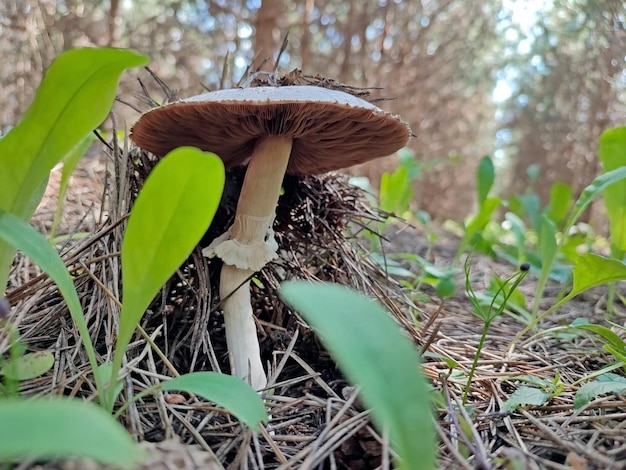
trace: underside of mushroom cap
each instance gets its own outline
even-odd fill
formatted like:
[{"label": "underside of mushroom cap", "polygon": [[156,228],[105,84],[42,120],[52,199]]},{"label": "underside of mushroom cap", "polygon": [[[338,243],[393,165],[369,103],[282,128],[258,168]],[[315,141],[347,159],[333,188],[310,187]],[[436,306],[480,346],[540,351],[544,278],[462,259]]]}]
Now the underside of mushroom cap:
[{"label": "underside of mushroom cap", "polygon": [[224,90],[208,93],[154,109],[144,114],[132,129],[132,138],[141,147],[160,156],[179,146],[188,145],[218,154],[228,169],[246,163],[252,152],[257,139],[267,136],[283,136],[293,138],[293,145],[287,173],[314,174],[340,169],[391,154],[404,146],[409,141],[410,131],[406,123],[366,101],[344,92],[312,86],[290,86],[286,87],[260,87]]}]

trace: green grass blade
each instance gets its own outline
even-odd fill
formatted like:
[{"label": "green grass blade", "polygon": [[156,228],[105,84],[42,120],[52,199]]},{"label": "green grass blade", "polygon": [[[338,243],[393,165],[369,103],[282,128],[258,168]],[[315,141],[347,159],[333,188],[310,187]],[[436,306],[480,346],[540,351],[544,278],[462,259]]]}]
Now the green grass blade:
[{"label": "green grass blade", "polygon": [[263,402],[258,393],[251,388],[246,382],[234,376],[211,372],[196,372],[177,377],[161,383],[161,390],[166,391],[182,391],[195,394],[222,406],[253,430],[257,430],[260,423],[266,423],[268,419]]},{"label": "green grass blade", "polygon": [[501,199],[498,197],[491,197],[484,200],[480,206],[477,214],[472,217],[467,223],[464,229],[464,233],[459,245],[459,248],[455,260],[458,260],[461,255],[469,245],[473,237],[481,232],[482,232],[501,203]]},{"label": "green grass blade", "polygon": [[573,328],[585,330],[592,332],[600,336],[607,341],[611,345],[619,350],[626,351],[626,343],[622,340],[620,336],[608,328],[601,325],[587,323],[575,322],[570,325]]},{"label": "green grass blade", "polygon": [[595,178],[582,192],[575,204],[567,225],[563,230],[563,233],[568,233],[571,228],[592,201],[607,188],[616,183],[626,179],[626,166],[623,166],[602,174]]},{"label": "green grass blade", "polygon": [[65,265],[57,253],[43,236],[27,223],[15,215],[6,212],[0,209],[0,239],[4,240],[7,244],[17,249],[21,250],[43,269],[56,283],[66,302],[71,315],[78,330],[95,377],[97,389],[101,395],[104,389],[103,384],[97,371],[97,362],[93,346],[84,317],[80,301],[71,277]]},{"label": "green grass blade", "polygon": [[280,294],[289,304],[296,308],[315,329],[349,380],[360,387],[364,403],[372,409],[374,419],[381,428],[389,429],[392,445],[399,457],[398,468],[405,469],[419,468],[425,470],[435,467],[436,445],[431,402],[426,381],[420,371],[420,360],[414,345],[401,333],[400,328],[380,305],[342,286],[327,284],[312,284],[305,282],[288,282],[281,287]]},{"label": "green grass blade", "polygon": [[571,186],[560,182],[557,182],[552,185],[550,192],[550,199],[546,211],[548,218],[553,221],[555,225],[560,226],[566,217],[570,209],[570,206],[572,202],[572,193]]},{"label": "green grass blade", "polygon": [[159,290],[190,254],[208,228],[220,202],[225,176],[223,164],[217,156],[189,147],[184,147],[172,151],[157,164],[148,178],[138,196],[129,219],[121,251],[123,291],[123,304],[110,384],[112,391],[128,344],[142,315]]},{"label": "green grass blade", "polygon": [[71,175],[74,171],[78,163],[90,147],[94,139],[93,134],[88,134],[76,144],[63,159],[63,164],[56,210],[54,216],[52,227],[50,231],[49,238],[52,242],[55,238],[57,229],[61,218],[63,205],[69,182]]},{"label": "green grass blade", "polygon": [[556,228],[554,223],[547,215],[543,215],[540,222],[539,243],[539,251],[541,262],[541,269],[539,278],[537,284],[532,309],[532,316],[534,319],[537,315],[543,295],[546,286],[553,268],[558,252],[558,248],[556,236]]},{"label": "green grass blade", "polygon": [[[603,192],[603,196],[605,203],[610,224],[611,244],[622,252],[626,250],[626,180],[622,180],[605,188]],[[611,171],[626,166],[626,127],[622,127],[607,130],[600,136],[599,153],[599,157],[602,163],[605,172]]]},{"label": "green grass blade", "polygon": [[143,454],[122,426],[102,409],[91,403],[79,400],[59,399],[44,399],[27,400],[14,398],[0,400],[0,442],[0,462],[8,462],[32,458],[51,459],[74,457],[84,457],[93,459],[101,463],[126,468],[136,468],[143,458]]},{"label": "green grass blade", "polygon": [[488,196],[488,195],[492,188],[495,180],[495,168],[492,159],[488,156],[484,156],[481,160],[477,169],[476,179],[478,200],[479,206],[483,205]]}]

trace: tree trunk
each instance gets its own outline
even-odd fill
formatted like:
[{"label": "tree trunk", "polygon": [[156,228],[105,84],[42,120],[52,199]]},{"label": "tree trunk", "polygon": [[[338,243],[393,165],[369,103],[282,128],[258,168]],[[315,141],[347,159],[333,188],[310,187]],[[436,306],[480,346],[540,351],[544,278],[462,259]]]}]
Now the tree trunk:
[{"label": "tree trunk", "polygon": [[274,69],[274,59],[276,55],[278,47],[277,32],[278,22],[278,18],[282,15],[284,8],[281,0],[262,0],[261,6],[257,12],[256,20],[254,25],[255,29],[254,48],[255,55],[258,65],[266,59],[270,59],[259,69],[261,70],[270,71]]}]

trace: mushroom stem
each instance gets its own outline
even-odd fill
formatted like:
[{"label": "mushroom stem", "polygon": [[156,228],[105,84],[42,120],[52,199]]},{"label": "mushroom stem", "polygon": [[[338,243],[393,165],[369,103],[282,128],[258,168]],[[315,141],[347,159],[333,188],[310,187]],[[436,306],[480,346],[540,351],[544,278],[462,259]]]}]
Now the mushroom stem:
[{"label": "mushroom stem", "polygon": [[[251,305],[249,276],[253,275],[253,271],[240,269],[224,264],[221,272],[220,291],[220,297],[226,299],[223,304],[226,338],[231,360],[231,373],[249,382],[256,391],[263,388],[268,384],[261,360],[259,344]],[[231,286],[242,286],[233,291]]]},{"label": "mushroom stem", "polygon": [[270,136],[260,139],[256,144],[247,169],[239,199],[234,223],[230,230],[229,238],[240,253],[229,255],[220,253],[219,248],[215,250],[224,262],[220,282],[220,298],[227,299],[223,304],[227,342],[232,359],[232,374],[247,380],[257,390],[266,387],[266,376],[261,362],[259,347],[250,299],[249,281],[245,282],[254,272],[259,270],[276,254],[271,251],[267,256],[266,237],[273,221],[282,183],[291,151],[292,139],[283,137]]}]

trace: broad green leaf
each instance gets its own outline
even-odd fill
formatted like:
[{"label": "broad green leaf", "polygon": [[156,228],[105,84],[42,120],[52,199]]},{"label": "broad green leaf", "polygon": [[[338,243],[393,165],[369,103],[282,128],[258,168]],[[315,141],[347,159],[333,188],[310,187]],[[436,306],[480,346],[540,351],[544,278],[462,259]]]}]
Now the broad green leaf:
[{"label": "broad green leaf", "polygon": [[12,380],[21,381],[28,380],[42,375],[52,368],[54,361],[54,357],[52,353],[45,351],[30,353],[8,360],[0,370],[0,374]]},{"label": "broad green leaf", "polygon": [[572,193],[571,186],[560,182],[557,182],[552,185],[550,192],[550,199],[546,210],[546,214],[550,220],[552,220],[558,227],[563,222],[569,212],[572,199]]},{"label": "broad green leaf", "polygon": [[401,214],[408,210],[410,202],[412,198],[412,189],[408,175],[408,168],[400,166],[392,173],[385,172],[382,176],[380,181],[379,204],[380,209],[387,212]]},{"label": "broad green leaf", "polygon": [[528,192],[518,198],[530,220],[531,225],[534,230],[539,233],[541,229],[542,214],[541,207],[541,202],[539,197],[537,193],[532,192]]},{"label": "broad green leaf", "polygon": [[63,296],[75,324],[79,332],[94,374],[97,388],[101,394],[104,390],[97,369],[97,362],[93,346],[84,317],[80,301],[71,277],[65,265],[57,253],[42,235],[27,223],[15,215],[6,212],[0,209],[0,239],[4,240],[7,244],[22,251],[40,266],[42,270],[54,280]]},{"label": "broad green leaf", "polygon": [[23,461],[27,459],[57,459],[73,457],[83,457],[92,459],[104,464],[125,468],[135,468],[143,460],[144,455],[123,427],[110,415],[92,403],[80,400],[58,399],[33,399],[29,400],[13,398],[0,400],[0,442],[0,462]]},{"label": "broad green leaf", "polygon": [[251,388],[247,383],[236,377],[214,372],[196,372],[177,377],[161,383],[160,386],[163,391],[182,391],[200,396],[222,406],[253,430],[257,430],[260,423],[267,423],[268,417],[263,402],[258,393]]},{"label": "broad green leaf", "polygon": [[[603,196],[605,203],[610,224],[611,243],[618,249],[622,251],[626,251],[626,180],[621,181],[605,188],[603,192]],[[620,127],[607,130],[600,136],[599,151],[599,157],[602,163],[605,172],[611,171],[626,166],[626,127]]]},{"label": "broad green leaf", "polygon": [[573,405],[574,409],[579,409],[588,403],[594,398],[600,395],[610,393],[615,393],[620,394],[626,392],[626,378],[612,373],[608,373],[599,377],[594,381],[586,383],[580,387],[575,396]]},{"label": "broad green leaf", "polygon": [[442,278],[436,283],[435,288],[437,295],[443,298],[452,297],[456,291],[456,284],[453,279],[449,278]]},{"label": "broad green leaf", "polygon": [[53,241],[55,237],[57,228],[61,218],[63,205],[71,175],[74,171],[78,163],[87,151],[94,140],[94,136],[92,134],[88,134],[77,143],[63,159],[63,165],[58,196],[57,205],[50,234],[50,240]]},{"label": "broad green leaf", "polygon": [[514,411],[519,406],[525,406],[529,405],[534,406],[539,406],[545,404],[550,398],[550,394],[540,389],[532,387],[521,386],[503,403],[502,410],[507,411]]},{"label": "broad green leaf", "polygon": [[144,65],[148,57],[129,51],[109,48],[85,48],[67,51],[56,58],[46,73],[32,103],[19,124],[0,141],[0,153],[3,171],[0,171],[0,187],[4,188],[0,195],[0,208],[10,211],[22,217],[28,217],[33,209],[30,197],[55,164],[63,157],[82,139],[105,119],[112,105],[120,75],[126,68]]},{"label": "broad green leaf", "polygon": [[464,234],[460,243],[458,252],[457,253],[457,259],[460,255],[467,247],[474,236],[482,231],[491,219],[492,216],[501,203],[501,199],[497,197],[492,197],[486,199],[480,207],[478,213],[469,220],[465,226]]},{"label": "broad green leaf", "polygon": [[486,200],[495,180],[495,170],[493,162],[489,156],[485,156],[480,161],[477,169],[476,180],[478,201],[480,207]]},{"label": "broad green leaf", "polygon": [[[113,102],[119,78],[124,69],[145,64],[148,58],[130,51],[108,48],[95,49],[77,49],[68,51],[58,56],[46,73],[32,103],[22,119],[0,142],[0,209],[13,213],[24,220],[28,220],[40,201],[50,170],[65,155],[84,137],[105,119]],[[0,298],[4,293],[6,281],[15,251],[4,242],[0,242]]]},{"label": "broad green leaf", "polygon": [[224,166],[218,156],[190,147],[182,147],[172,151],[157,164],[146,181],[137,198],[128,222],[121,250],[123,294],[123,303],[112,371],[113,384],[121,365],[123,356],[141,317],[159,290],[191,253],[211,223],[220,201],[225,179]]},{"label": "broad green leaf", "polygon": [[573,286],[571,291],[566,298],[570,299],[586,290],[596,286],[616,281],[626,280],[626,264],[620,261],[603,257],[592,253],[588,253],[580,256],[576,264],[573,269]]},{"label": "broad green leaf", "polygon": [[301,314],[315,329],[349,380],[360,387],[364,403],[371,408],[375,420],[380,428],[389,429],[392,445],[399,456],[398,467],[404,469],[414,468],[427,469],[434,468],[436,448],[431,402],[426,381],[420,371],[420,360],[415,348],[385,310],[378,304],[365,297],[342,286],[329,284],[300,282],[288,282],[281,287],[280,295]]}]

